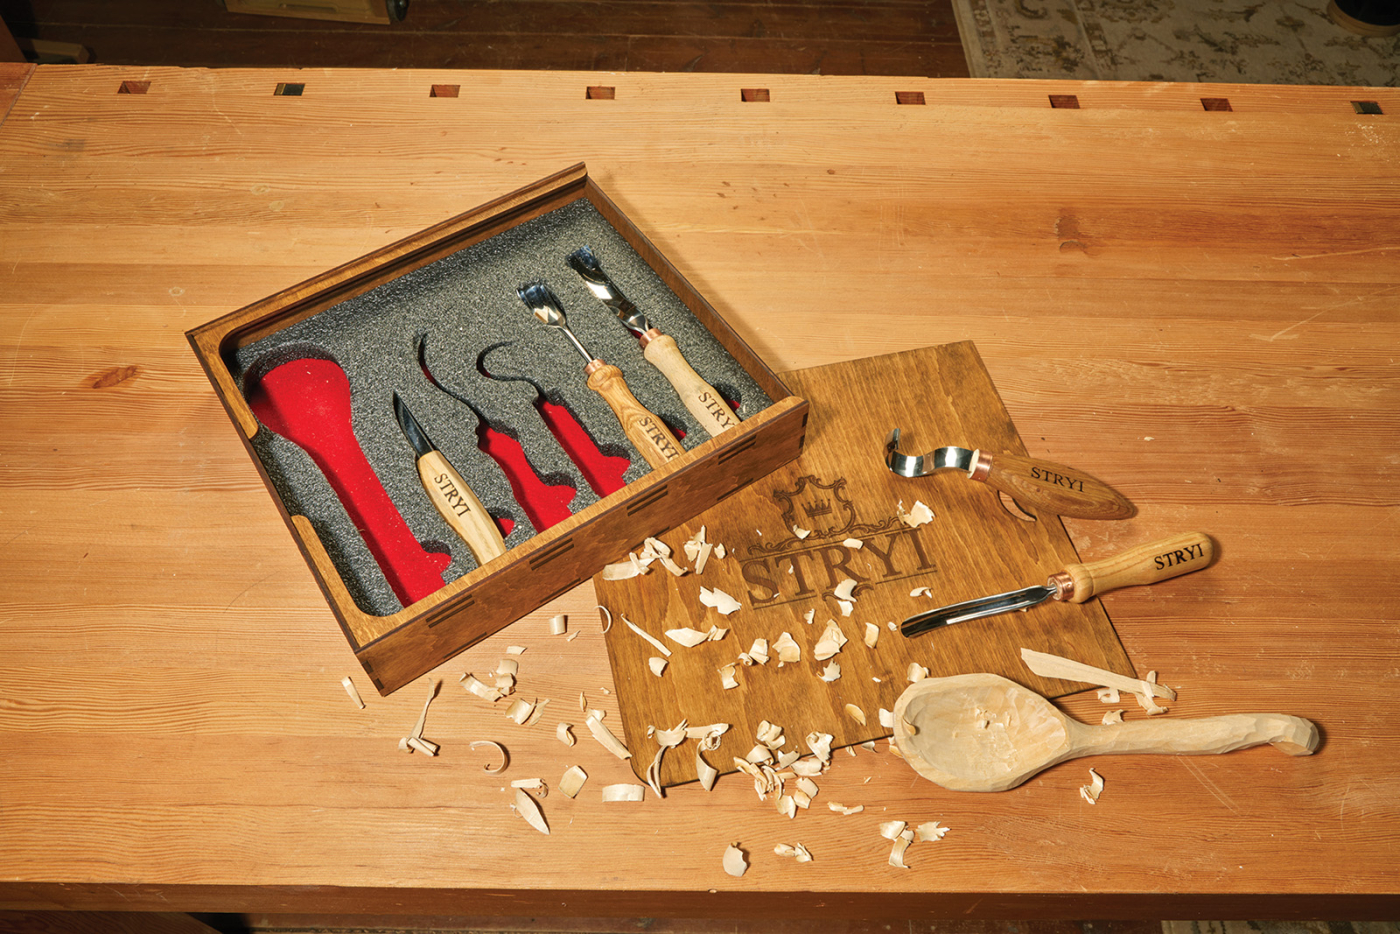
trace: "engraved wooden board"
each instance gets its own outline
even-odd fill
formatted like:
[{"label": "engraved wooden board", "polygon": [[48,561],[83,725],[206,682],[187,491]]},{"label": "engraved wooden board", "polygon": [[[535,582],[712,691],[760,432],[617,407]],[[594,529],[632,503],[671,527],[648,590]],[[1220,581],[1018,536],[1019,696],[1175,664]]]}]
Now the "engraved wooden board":
[{"label": "engraved wooden board", "polygon": [[[1007,511],[996,491],[953,470],[914,480],[893,475],[884,465],[884,442],[889,429],[900,427],[902,450],[921,453],[943,444],[1025,454],[1024,447],[972,342],[962,342],[785,373],[782,379],[811,405],[804,454],[661,538],[687,566],[682,545],[704,525],[708,541],[726,545],[727,558],[709,561],[702,574],[676,577],[656,563],[647,575],[618,582],[594,578],[599,600],[615,617],[606,639],[616,683],[622,724],[636,773],[642,778],[658,747],[647,729],[729,722],[722,746],[706,758],[723,773],[754,746],[758,724],[765,719],[784,728],[789,748],[808,752],[802,738],[812,731],[831,733],[837,748],[891,735],[879,725],[879,709],[893,710],[912,661],[928,668],[932,677],[984,671],[1002,675],[1051,698],[1083,689],[1083,685],[1041,678],[1024,668],[1021,647],[1058,654],[1132,676],[1133,669],[1099,600],[1077,605],[1051,602],[1020,612],[949,626],[910,640],[887,625],[922,609],[1036,584],[1077,557],[1059,518],[1049,515],[1030,522]],[[738,688],[723,690],[718,669],[748,651],[756,637],[775,642],[786,631],[802,647],[801,661],[781,666],[773,649],[766,665],[737,666]],[[830,619],[836,619],[848,641],[836,657],[842,676],[830,684],[819,677],[829,662],[814,659],[814,647]],[[667,753],[660,772],[663,786],[695,780],[694,745],[688,742]],[[684,627],[707,631],[713,626],[730,629],[724,639],[686,648],[664,637],[664,630]],[[662,654],[622,623],[623,616],[663,642],[672,652],[662,676],[652,674],[647,659]],[[723,590],[743,606],[725,617],[699,603],[700,587]],[[901,500],[907,510],[920,500],[936,514],[931,522],[912,529],[896,515]],[[844,617],[832,590],[847,576],[858,581],[852,615]],[[878,625],[880,636],[872,649],[863,642],[867,623]],[[863,709],[865,726],[844,711],[848,703]],[[919,587],[928,587],[932,596],[910,596]],[[811,532],[799,539],[792,526]]]}]

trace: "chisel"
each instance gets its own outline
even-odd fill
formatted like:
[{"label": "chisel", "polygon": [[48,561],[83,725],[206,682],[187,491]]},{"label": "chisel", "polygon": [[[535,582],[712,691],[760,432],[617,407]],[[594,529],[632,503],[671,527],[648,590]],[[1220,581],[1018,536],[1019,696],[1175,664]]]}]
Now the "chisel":
[{"label": "chisel", "polygon": [[1111,557],[1092,562],[1071,564],[1051,575],[1044,584],[963,602],[916,614],[903,621],[899,630],[907,637],[913,637],[939,627],[1032,607],[1050,599],[1080,604],[1099,594],[1123,587],[1150,584],[1196,571],[1209,565],[1214,553],[1213,541],[1205,533],[1191,532],[1131,548]]}]

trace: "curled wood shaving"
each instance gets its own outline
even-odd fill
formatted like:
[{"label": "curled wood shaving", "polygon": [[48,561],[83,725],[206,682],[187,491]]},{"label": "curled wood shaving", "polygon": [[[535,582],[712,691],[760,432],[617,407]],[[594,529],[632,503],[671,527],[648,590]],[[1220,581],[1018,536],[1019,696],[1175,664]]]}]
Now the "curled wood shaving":
[{"label": "curled wood shaving", "polygon": [[747,653],[741,653],[740,660],[747,664],[766,664],[769,659],[769,645],[767,640],[762,638],[756,638]]},{"label": "curled wood shaving", "polygon": [[768,763],[773,761],[773,755],[771,750],[760,743],[755,745],[745,757],[747,761],[756,765]]},{"label": "curled wood shaving", "polygon": [[693,562],[696,561],[702,545],[706,544],[706,527],[702,525],[698,532],[684,543],[682,547],[688,559]]},{"label": "curled wood shaving", "polygon": [[802,843],[790,844],[779,843],[774,848],[774,854],[781,856],[790,856],[795,857],[797,862],[809,862],[813,861],[813,857],[806,847]]},{"label": "curled wood shaving", "polygon": [[523,725],[533,712],[535,704],[517,698],[509,707],[506,712],[505,716],[518,724]]},{"label": "curled wood shaving", "polygon": [[432,680],[429,684],[429,692],[419,716],[411,732],[400,742],[400,748],[418,751],[430,756],[435,756],[439,748],[436,744],[425,741],[422,736],[429,705],[437,695],[441,684],[441,680]]},{"label": "curled wood shaving", "polygon": [[777,766],[781,769],[785,769],[794,764],[802,755],[798,750],[790,750],[789,751],[780,753],[777,759]]},{"label": "curled wood shaving", "polygon": [[731,596],[719,589],[709,589],[701,587],[699,600],[702,605],[716,609],[722,615],[728,615],[741,608],[741,604]]},{"label": "curled wood shaving", "polygon": [[687,569],[681,566],[668,556],[663,555],[659,557],[659,561],[666,570],[678,578],[688,573]]},{"label": "curled wood shaving", "polygon": [[911,662],[907,671],[907,680],[911,683],[915,683],[929,677],[929,669],[916,662]]},{"label": "curled wood shaving", "polygon": [[526,650],[526,647],[517,645],[512,645],[507,647],[506,651],[508,656],[519,656],[524,654]]},{"label": "curled wood shaving", "polygon": [[878,825],[880,834],[887,839],[892,840],[896,840],[905,829],[908,822],[895,820],[891,821],[882,822]]},{"label": "curled wood shaving", "polygon": [[828,802],[828,808],[832,811],[848,816],[852,814],[860,813],[864,811],[864,806],[862,805],[847,807],[836,802]]},{"label": "curled wood shaving", "polygon": [[653,646],[665,656],[669,658],[672,654],[671,650],[664,645],[661,641],[640,628],[629,620],[624,615],[621,618],[625,625],[629,627],[632,631],[640,636]]},{"label": "curled wood shaving", "polygon": [[695,756],[697,777],[702,787],[707,791],[712,790],[719,774],[717,769],[710,765],[703,757],[701,753],[701,748],[697,746]]},{"label": "curled wood shaving", "polygon": [[914,838],[914,831],[905,829],[894,842],[889,859],[889,864],[897,868],[910,868],[904,862],[904,855]]},{"label": "curled wood shaving", "polygon": [[354,683],[349,676],[342,678],[341,683],[352,701],[357,705],[359,709],[365,709],[366,706],[359,693]]},{"label": "curled wood shaving", "polygon": [[804,738],[807,745],[814,755],[823,762],[829,762],[831,755],[831,744],[835,738],[832,734],[813,731]]},{"label": "curled wood shaving", "polygon": [[626,759],[631,758],[631,753],[626,747],[592,711],[584,720],[591,733],[598,742],[620,759]]},{"label": "curled wood shaving", "polygon": [[577,630],[569,633],[566,637],[566,642],[571,642],[575,640],[581,634],[582,630]]},{"label": "curled wood shaving", "polygon": [[567,746],[571,747],[575,745],[576,739],[571,731],[573,724],[562,722],[556,726],[556,737]]},{"label": "curled wood shaving", "polygon": [[519,666],[518,661],[512,658],[504,658],[499,661],[496,673],[498,675],[509,675],[513,678],[518,674]]},{"label": "curled wood shaving", "polygon": [[668,663],[666,659],[658,656],[653,656],[648,658],[648,664],[651,671],[657,677],[661,676]]},{"label": "curled wood shaving", "polygon": [[629,554],[627,561],[606,565],[601,572],[602,579],[606,581],[619,581],[633,578],[649,573],[649,568],[642,563],[635,554]]},{"label": "curled wood shaving", "polygon": [[1104,786],[1104,779],[1092,768],[1090,769],[1091,781],[1089,785],[1081,786],[1079,790],[1080,796],[1090,804],[1096,804]]},{"label": "curled wood shaving", "polygon": [[795,788],[790,795],[796,807],[802,809],[809,809],[811,804],[811,796],[804,791]]},{"label": "curled wood shaving", "polygon": [[601,610],[606,617],[606,621],[603,626],[601,631],[605,636],[613,624],[612,612],[602,605],[597,605],[597,609]]},{"label": "curled wood shaving", "polygon": [[918,587],[911,590],[909,596],[914,597],[922,596],[933,597],[929,587],[924,586],[922,587]]},{"label": "curled wood shaving", "polygon": [[785,742],[782,728],[765,720],[761,720],[756,732],[756,738],[767,747],[773,749],[781,747]]},{"label": "curled wood shaving", "polygon": [[833,594],[839,600],[854,601],[853,592],[857,585],[855,580],[848,578],[843,578],[834,589]]},{"label": "curled wood shaving", "polygon": [[1142,689],[1134,695],[1142,707],[1149,716],[1163,714],[1169,709],[1159,705],[1152,699],[1153,695],[1160,686],[1156,684],[1156,671],[1149,671],[1146,677],[1139,682]]},{"label": "curled wood shaving", "polygon": [[878,721],[881,727],[891,729],[895,728],[893,711],[883,708],[879,708],[878,713]]},{"label": "curled wood shaving", "polygon": [[823,760],[816,758],[800,758],[783,765],[790,768],[794,774],[800,776],[813,777],[821,774],[824,766]]},{"label": "curled wood shaving", "polygon": [[1124,715],[1124,709],[1115,709],[1105,713],[1102,718],[1101,723],[1104,725],[1120,724],[1124,722],[1123,713]]},{"label": "curled wood shaving", "polygon": [[436,756],[440,747],[436,744],[430,742],[416,736],[404,737],[404,744],[412,749],[429,756]]},{"label": "curled wood shaving", "polygon": [[1120,702],[1120,694],[1117,688],[1104,687],[1097,690],[1097,696],[1100,702],[1107,704],[1115,704]]},{"label": "curled wood shaving", "polygon": [[880,634],[880,630],[878,626],[872,623],[866,623],[864,633],[864,643],[871,648],[875,648]]},{"label": "curled wood shaving", "polygon": [[738,684],[736,677],[737,668],[735,663],[730,663],[716,669],[721,676],[722,687],[726,690],[737,688]]},{"label": "curled wood shaving", "polygon": [[515,811],[534,828],[543,834],[549,835],[550,831],[543,814],[537,802],[523,788],[515,788]]},{"label": "curled wood shaving", "polygon": [[816,660],[821,661],[826,660],[839,653],[848,640],[837,623],[833,620],[829,620],[826,627],[814,647],[813,655]]},{"label": "curled wood shaving", "polygon": [[842,543],[845,547],[858,550],[863,548],[863,541],[856,538],[845,538]]},{"label": "curled wood shaving", "polygon": [[820,676],[821,680],[828,683],[835,682],[841,678],[841,667],[838,662],[832,661],[825,667]]},{"label": "curled wood shaving", "polygon": [[849,617],[853,614],[854,605],[853,601],[841,600],[838,603],[842,617]]},{"label": "curled wood shaving", "polygon": [[493,767],[489,764],[483,766],[483,771],[490,773],[498,773],[502,771],[506,768],[510,761],[508,752],[505,747],[498,743],[493,741],[473,741],[468,744],[468,749],[474,749],[483,746],[488,746],[494,748],[500,753],[502,761],[499,766]]},{"label": "curled wood shaving", "polygon": [[576,764],[565,771],[558,784],[559,791],[571,799],[575,797],[588,778],[587,773]]},{"label": "curled wood shaving", "polygon": [[730,844],[724,853],[722,862],[725,872],[734,877],[742,877],[749,866],[744,852],[735,844]]},{"label": "curled wood shaving", "polygon": [[854,704],[845,704],[845,712],[853,719],[861,725],[865,725],[867,721],[863,710]]},{"label": "curled wood shaving", "polygon": [[792,795],[785,794],[778,796],[776,803],[776,808],[778,813],[791,819],[795,818],[797,808],[797,804]]},{"label": "curled wood shaving", "polygon": [[903,523],[911,528],[916,528],[931,521],[934,517],[932,510],[920,501],[916,501],[914,507],[907,512],[903,511],[902,501],[898,508],[898,517]]},{"label": "curled wood shaving", "polygon": [[795,525],[791,527],[793,532],[799,540],[803,540],[811,534],[810,530],[803,529]]},{"label": "curled wood shaving", "polygon": [[538,700],[534,705],[533,711],[529,717],[523,725],[528,727],[536,724],[542,717],[544,707],[550,703],[550,699],[547,698],[542,700]]},{"label": "curled wood shaving", "polygon": [[780,667],[788,663],[794,663],[800,660],[802,651],[789,632],[784,631],[777,640],[773,642],[772,648],[777,654]]},{"label": "curled wood shaving", "polygon": [[693,647],[710,640],[708,633],[690,628],[677,628],[664,631],[666,637],[685,647]]},{"label": "curled wood shaving", "polygon": [[683,719],[677,726],[667,730],[656,730],[653,735],[657,743],[664,748],[673,748],[685,740],[687,735],[687,720]]},{"label": "curled wood shaving", "polygon": [[794,783],[795,787],[803,793],[808,799],[809,803],[811,799],[815,798],[819,790],[818,786],[809,777],[798,777]]},{"label": "curled wood shaving", "polygon": [[712,737],[716,739],[715,745],[704,747],[708,749],[718,748],[718,738],[730,729],[730,723],[715,723],[699,726],[688,726],[686,730],[687,738],[705,741]]},{"label": "curled wood shaving", "polygon": [[620,783],[603,786],[601,797],[604,802],[640,802],[644,800],[645,792],[645,786],[640,784]]},{"label": "curled wood shaving", "polygon": [[540,797],[547,797],[548,792],[546,783],[541,778],[536,777],[513,780],[509,786],[514,789],[524,789],[537,790],[541,792]]},{"label": "curled wood shaving", "polygon": [[554,616],[549,620],[550,632],[553,635],[561,635],[567,633],[567,617],[563,614]]},{"label": "curled wood shaving", "polygon": [[918,825],[915,829],[915,839],[920,842],[941,840],[947,833],[949,828],[941,826],[939,821],[931,821]]},{"label": "curled wood shaving", "polygon": [[1169,688],[1145,679],[1135,679],[1067,658],[1022,648],[1021,657],[1030,670],[1043,677],[1057,678],[1082,682],[1120,690],[1135,694],[1144,693],[1172,700],[1176,700],[1176,693]]}]

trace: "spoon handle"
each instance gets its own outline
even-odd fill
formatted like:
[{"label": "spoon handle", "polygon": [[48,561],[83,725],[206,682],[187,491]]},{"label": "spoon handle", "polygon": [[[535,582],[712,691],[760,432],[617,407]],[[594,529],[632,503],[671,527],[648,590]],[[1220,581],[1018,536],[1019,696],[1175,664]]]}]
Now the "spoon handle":
[{"label": "spoon handle", "polygon": [[1149,753],[1199,755],[1225,753],[1268,743],[1291,756],[1311,755],[1319,747],[1320,735],[1316,725],[1306,719],[1275,713],[1262,713],[1168,720],[1137,720],[1105,726],[1084,726],[1076,732],[1073,757],[1089,755]]},{"label": "spoon handle", "polygon": [[1150,584],[1189,573],[1206,567],[1214,556],[1214,545],[1210,537],[1200,532],[1189,532],[1169,538],[1137,546],[1111,557],[1088,563],[1071,564],[1050,578],[1050,585],[1055,589],[1054,598],[1081,604],[1096,595],[1122,587]]}]

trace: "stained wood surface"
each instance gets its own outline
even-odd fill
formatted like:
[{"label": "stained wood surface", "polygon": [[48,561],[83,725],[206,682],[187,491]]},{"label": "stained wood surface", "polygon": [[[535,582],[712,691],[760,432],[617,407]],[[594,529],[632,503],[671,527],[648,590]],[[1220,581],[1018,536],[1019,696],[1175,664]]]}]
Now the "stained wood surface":
[{"label": "stained wood surface", "polygon": [[[897,477],[884,465],[884,438],[895,425],[927,447],[949,444],[1019,454],[1025,449],[972,343],[961,342],[785,373],[783,379],[811,408],[804,454],[662,538],[684,565],[683,543],[705,528],[706,540],[726,546],[725,559],[710,558],[701,573],[675,577],[656,564],[647,575],[620,581],[594,580],[599,601],[616,619],[607,639],[632,766],[643,779],[657,749],[649,731],[688,724],[730,723],[719,749],[705,756],[721,773],[734,771],[732,760],[750,753],[763,720],[783,728],[782,750],[811,755],[806,736],[829,732],[835,749],[891,736],[878,713],[894,709],[914,664],[937,677],[982,671],[1000,674],[1050,697],[1081,690],[1084,686],[1039,677],[1021,663],[1021,648],[1066,655],[1125,675],[1135,673],[1100,603],[1048,603],[1029,611],[951,626],[911,639],[889,628],[912,614],[961,601],[1044,583],[1049,575],[1077,560],[1062,523],[1052,515],[1030,522],[1005,507],[995,491],[954,471],[917,479]],[[663,757],[659,782],[666,786],[696,779],[696,740],[689,740]],[[713,626],[729,630],[724,639],[686,648],[665,636],[666,629],[710,630]],[[661,641],[673,653],[661,676],[652,675],[648,662],[659,650],[619,621],[625,618]],[[701,588],[718,589],[742,605],[728,616],[700,603]],[[933,520],[911,528],[897,513],[920,502],[931,508]],[[783,666],[775,645],[785,632],[799,647],[801,659]],[[815,651],[833,622],[846,640],[836,654]],[[770,658],[762,664],[739,663],[758,638],[766,641]],[[846,579],[856,583],[848,616],[834,590]],[[718,669],[734,663],[737,687],[724,689]],[[835,681],[820,677],[833,661],[840,673]],[[866,643],[866,624],[877,627],[874,647]],[[855,704],[864,722],[846,709]]]},{"label": "stained wood surface", "polygon": [[[1397,515],[1400,173],[1400,91],[1347,89],[1020,83],[764,76],[268,71],[38,67],[0,130],[0,872],[0,905],[10,909],[245,910],[461,913],[907,917],[1156,915],[1394,917],[1400,872]],[[788,822],[732,777],[633,805],[602,805],[599,787],[636,778],[583,731],[577,697],[619,719],[593,588],[586,584],[446,664],[423,734],[443,749],[433,760],[396,749],[420,715],[426,684],[355,707],[338,682],[358,666],[182,335],[187,329],[579,161],[776,371],[973,339],[1030,455],[1091,468],[1140,507],[1127,522],[1065,521],[1077,553],[1096,557],[1181,528],[1210,531],[1221,555],[1207,572],[1102,598],[1131,661],[1179,691],[1168,718],[1272,710],[1316,721],[1325,739],[1317,755],[1296,760],[1264,747],[1217,757],[1104,757],[1105,792],[1093,807],[1077,797],[1093,759],[1056,765],[1007,794],[955,794],[925,782],[885,750],[838,756],[811,810]],[[522,645],[519,696],[552,699],[537,727],[519,727],[455,683],[462,671],[493,672],[508,645]],[[546,797],[547,838],[510,812],[509,780],[557,777],[573,763],[590,773],[580,798]],[[889,868],[879,821],[943,821],[948,837],[909,849],[909,871]],[[719,860],[734,841],[751,855],[744,878],[726,876]],[[510,747],[510,769],[488,775],[495,754],[467,744],[486,738]],[[1062,705],[1092,723],[1104,709],[1090,691]],[[804,843],[817,859],[801,865],[771,853],[779,843]],[[547,634],[554,613],[568,614],[575,641]],[[1082,110],[1050,109],[1049,92],[1078,94]],[[1198,97],[1229,97],[1233,113],[1201,111]],[[305,82],[303,97],[273,97],[276,82]],[[769,103],[743,103],[740,88],[767,88]],[[561,721],[574,722],[574,748],[554,738]],[[823,809],[830,800],[866,809],[847,817]],[[587,100],[585,87],[607,83],[615,98]],[[125,80],[150,81],[147,94],[117,93]],[[443,83],[461,85],[458,98],[428,97]],[[897,105],[896,92],[918,92],[926,105]],[[1363,94],[1387,114],[1354,113]]]}]

